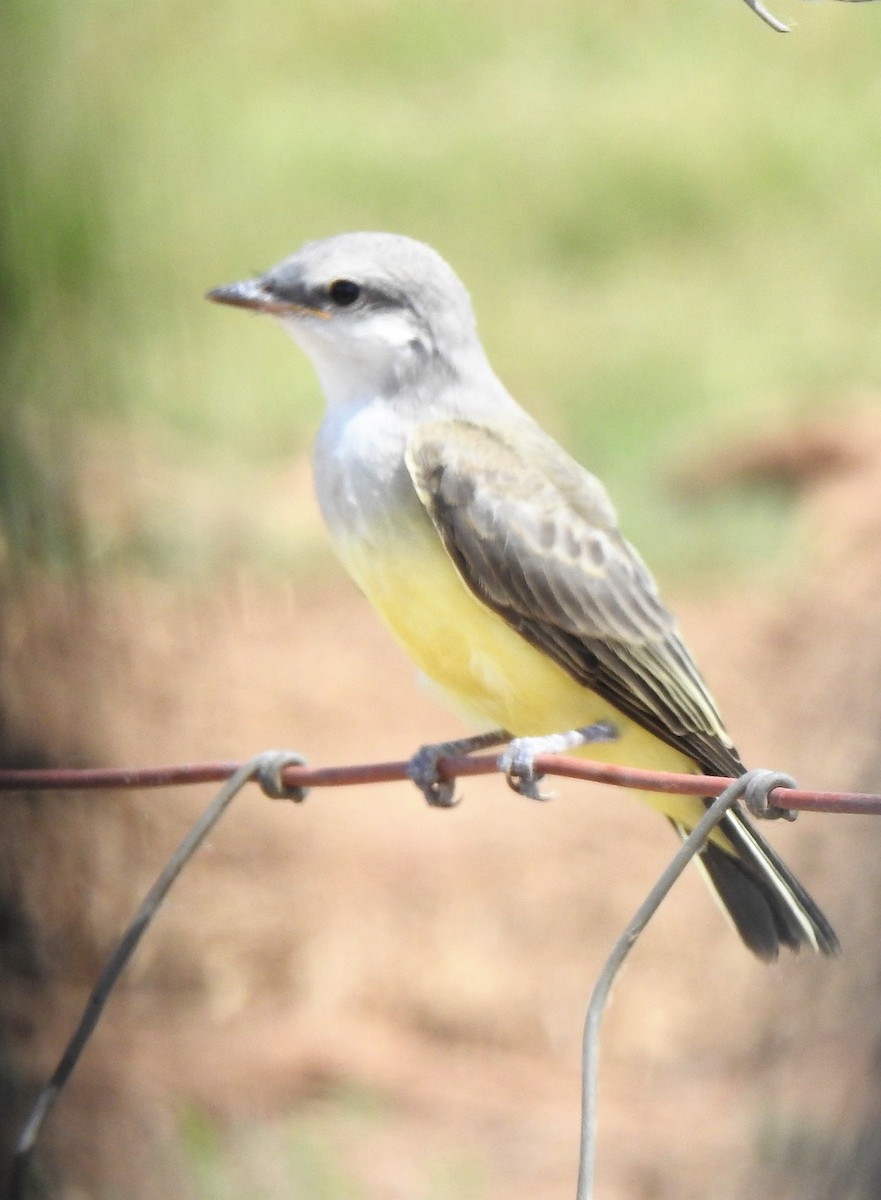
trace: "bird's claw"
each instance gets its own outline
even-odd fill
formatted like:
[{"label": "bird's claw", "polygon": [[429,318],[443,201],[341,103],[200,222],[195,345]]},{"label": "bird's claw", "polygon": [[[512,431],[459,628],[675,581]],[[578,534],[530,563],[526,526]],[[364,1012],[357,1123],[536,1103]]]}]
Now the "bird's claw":
[{"label": "bird's claw", "polygon": [[455,781],[439,778],[438,763],[442,758],[465,756],[509,740],[510,734],[499,728],[459,739],[433,744],[422,745],[409,760],[407,766],[407,777],[418,787],[429,805],[444,808],[451,808],[459,803],[460,797],[455,794]]},{"label": "bird's claw", "polygon": [[424,745],[418,749],[407,762],[407,777],[418,787],[429,806],[444,808],[451,808],[459,803],[460,797],[455,794],[455,780],[444,780],[439,777],[437,765],[440,759],[450,754],[452,750],[446,743]]},{"label": "bird's claw", "polygon": [[511,741],[506,749],[498,758],[499,769],[504,772],[507,783],[517,794],[533,800],[546,801],[553,798],[554,792],[543,792],[539,785],[544,776],[536,772],[535,765],[536,754],[545,751],[545,738],[518,738]]}]

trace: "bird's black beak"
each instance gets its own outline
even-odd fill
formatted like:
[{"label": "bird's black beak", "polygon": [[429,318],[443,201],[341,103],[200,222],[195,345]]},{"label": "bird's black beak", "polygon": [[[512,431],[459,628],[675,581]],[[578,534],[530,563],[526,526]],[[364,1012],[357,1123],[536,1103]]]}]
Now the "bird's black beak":
[{"label": "bird's black beak", "polygon": [[293,314],[316,316],[325,319],[329,315],[320,310],[277,295],[264,281],[258,278],[220,286],[208,292],[206,298],[217,303],[278,315]]},{"label": "bird's black beak", "polygon": [[215,302],[232,306],[247,308],[258,311],[268,311],[272,312],[278,310],[278,302],[259,280],[246,280],[218,287],[208,292],[206,298]]}]

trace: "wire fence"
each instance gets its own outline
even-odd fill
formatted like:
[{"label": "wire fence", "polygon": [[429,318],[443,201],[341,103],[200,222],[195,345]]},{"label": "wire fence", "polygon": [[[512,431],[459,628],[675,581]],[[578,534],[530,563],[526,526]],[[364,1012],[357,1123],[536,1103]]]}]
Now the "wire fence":
[{"label": "wire fence", "polygon": [[[764,5],[761,0],[744,0],[748,7],[766,24],[771,28],[777,32],[785,33],[791,31],[791,27],[773,15]],[[848,0],[848,2],[853,2],[853,0]]]},{"label": "wire fence", "polygon": [[[73,791],[165,788],[172,786],[224,782],[242,767],[242,762],[221,761],[138,768],[0,769],[0,791]],[[650,771],[543,753],[535,757],[535,769],[539,773],[643,791],[716,797],[734,780],[724,777]],[[286,766],[281,773],[285,787],[316,788],[409,781],[408,760],[324,767]],[[794,811],[881,815],[881,794],[817,790],[791,789],[770,802]],[[496,773],[501,769],[495,756],[488,755],[460,755],[438,758],[438,777],[443,780]]]},{"label": "wire fence", "polygon": [[[73,1071],[98,1022],[118,980],[178,876],[241,790],[250,782],[256,782],[268,796],[302,802],[310,789],[408,780],[408,761],[310,768],[296,751],[266,751],[243,763],[215,762],[131,769],[68,769],[0,770],[0,792],[156,788],[222,781],[221,788],[178,846],[148,892],[92,990],[80,1020],[47,1084],[40,1090],[15,1146],[9,1188],[9,1200],[24,1200],[31,1161],[41,1129]],[[615,944],[598,977],[587,1008],[582,1045],[582,1115],[576,1200],[592,1200],[596,1146],[600,1028],[608,996],[622,963],[686,866],[704,847],[714,828],[733,804],[742,798],[753,815],[765,818],[793,817],[796,811],[881,814],[881,794],[799,790],[788,776],[761,770],[747,772],[738,779],[648,771],[553,755],[538,755],[534,767],[541,773],[634,789],[716,798],[694,830],[689,834]],[[495,755],[456,756],[438,759],[437,776],[448,783],[461,776],[495,773],[502,769]]]}]

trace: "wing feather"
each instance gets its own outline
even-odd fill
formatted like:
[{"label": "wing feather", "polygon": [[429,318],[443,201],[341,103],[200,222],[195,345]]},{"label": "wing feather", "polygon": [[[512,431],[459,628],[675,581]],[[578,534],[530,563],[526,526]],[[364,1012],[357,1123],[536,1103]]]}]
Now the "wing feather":
[{"label": "wing feather", "polygon": [[519,428],[516,443],[502,431],[456,419],[423,424],[410,438],[406,458],[413,484],[466,585],[532,644],[545,652],[568,673],[669,744],[687,753],[706,772],[735,775],[742,769],[712,699],[644,563],[618,532],[614,512],[601,484],[536,427]]}]

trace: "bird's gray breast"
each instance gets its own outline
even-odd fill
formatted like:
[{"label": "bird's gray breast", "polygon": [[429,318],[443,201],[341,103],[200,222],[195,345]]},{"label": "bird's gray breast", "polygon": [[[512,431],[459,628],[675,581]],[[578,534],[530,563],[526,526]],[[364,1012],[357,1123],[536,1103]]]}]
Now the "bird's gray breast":
[{"label": "bird's gray breast", "polygon": [[369,400],[361,404],[329,408],[317,435],[312,457],[316,494],[323,517],[332,536],[343,539],[377,536],[383,528],[398,527],[414,521],[421,525],[429,520],[414,490],[404,459],[404,454],[409,430],[407,421],[389,405],[378,400]]}]

